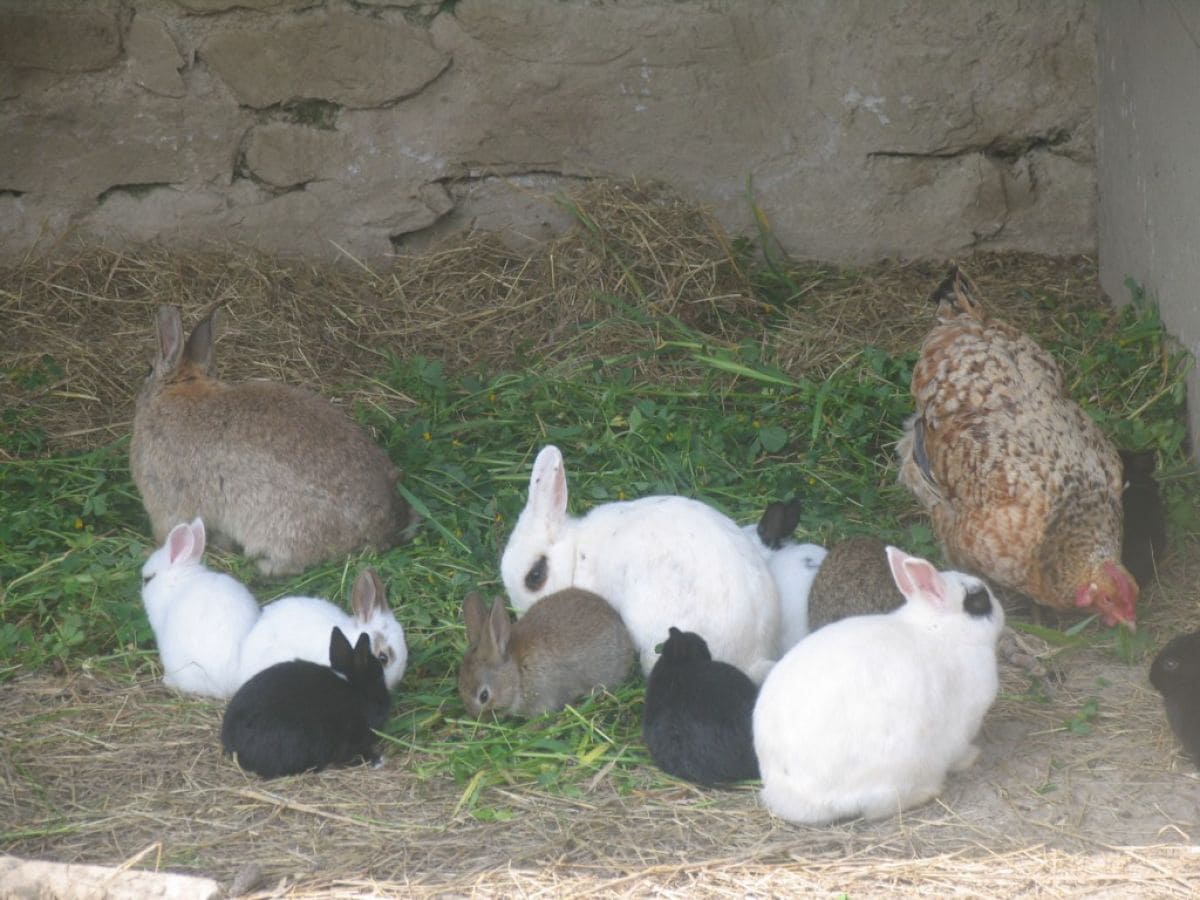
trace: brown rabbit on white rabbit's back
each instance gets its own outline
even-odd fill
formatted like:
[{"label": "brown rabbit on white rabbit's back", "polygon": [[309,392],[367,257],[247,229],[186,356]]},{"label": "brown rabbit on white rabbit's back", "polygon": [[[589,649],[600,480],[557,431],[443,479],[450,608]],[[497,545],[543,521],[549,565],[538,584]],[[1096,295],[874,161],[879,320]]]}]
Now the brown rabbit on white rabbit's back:
[{"label": "brown rabbit on white rabbit's back", "polygon": [[268,575],[297,573],[311,565],[364,548],[386,549],[410,537],[416,518],[394,488],[399,473],[382,450],[351,419],[318,394],[296,386],[262,380],[231,384],[217,379],[213,359],[213,314],[198,323],[185,344],[179,310],[165,305],[158,310],[156,359],[136,400],[130,455],[130,468],[159,543],[175,523],[201,516],[218,543],[238,545]]}]

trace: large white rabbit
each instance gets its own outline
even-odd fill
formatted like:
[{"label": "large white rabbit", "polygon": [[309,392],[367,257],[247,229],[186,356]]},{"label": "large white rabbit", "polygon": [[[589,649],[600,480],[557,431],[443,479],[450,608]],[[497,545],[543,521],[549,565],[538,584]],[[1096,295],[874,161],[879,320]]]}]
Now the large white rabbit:
[{"label": "large white rabbit", "polygon": [[500,572],[514,607],[521,614],[542,597],[571,586],[592,591],[606,598],[623,619],[638,650],[644,674],[649,674],[657,658],[656,649],[672,627],[697,633],[707,641],[714,659],[731,663],[760,683],[777,657],[780,624],[779,601],[774,581],[756,544],[729,518],[702,502],[678,496],[656,496],[601,505],[580,519],[567,515],[568,492],[562,455],[550,444],[538,453],[531,475],[529,495],[503,553]]},{"label": "large white rabbit", "polygon": [[405,671],[408,655],[404,630],[388,606],[384,587],[377,573],[370,567],[360,572],[353,586],[351,604],[354,616],[349,615],[339,607],[321,598],[300,596],[284,597],[265,606],[258,621],[247,635],[242,647],[239,686],[261,671],[276,663],[298,659],[328,665],[331,629],[337,627],[353,646],[364,632],[369,635],[372,652],[383,666],[386,685],[389,690],[399,682]]},{"label": "large white rabbit", "polygon": [[764,682],[754,712],[754,740],[763,782],[762,801],[773,813],[792,822],[817,824],[861,816],[878,819],[922,804],[940,792],[947,772],[967,769],[979,754],[973,740],[998,691],[996,644],[1005,620],[1002,608],[981,579],[955,572],[939,572],[929,563],[890,546],[886,551],[896,585],[906,598],[905,605],[891,613],[850,617],[813,632],[780,660]]},{"label": "large white rabbit", "polygon": [[241,683],[238,676],[240,646],[259,616],[259,606],[250,591],[230,575],[209,570],[201,562],[206,542],[205,524],[199,517],[188,523],[180,523],[171,529],[162,547],[155,550],[143,566],[142,600],[155,635],[164,672],[163,683],[181,692],[223,698],[230,697]]}]

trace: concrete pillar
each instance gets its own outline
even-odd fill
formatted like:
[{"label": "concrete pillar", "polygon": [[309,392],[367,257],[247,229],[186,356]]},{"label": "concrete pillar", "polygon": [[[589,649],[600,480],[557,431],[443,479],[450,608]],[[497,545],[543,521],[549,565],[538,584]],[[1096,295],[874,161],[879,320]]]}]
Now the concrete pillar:
[{"label": "concrete pillar", "polygon": [[[1101,0],[1097,23],[1098,79],[1097,139],[1099,208],[1098,233],[1100,279],[1103,289],[1117,302],[1128,302],[1127,277],[1139,282],[1160,306],[1166,325],[1196,357],[1200,358],[1200,3],[1189,0]],[[1190,428],[1194,456],[1200,446],[1200,373],[1193,369],[1188,382]]]}]

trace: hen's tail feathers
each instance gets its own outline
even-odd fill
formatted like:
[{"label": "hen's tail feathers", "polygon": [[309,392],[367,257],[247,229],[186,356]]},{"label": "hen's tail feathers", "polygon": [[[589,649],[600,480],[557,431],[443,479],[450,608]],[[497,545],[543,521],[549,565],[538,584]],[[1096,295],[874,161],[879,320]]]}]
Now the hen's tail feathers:
[{"label": "hen's tail feathers", "polygon": [[938,316],[942,319],[964,314],[977,318],[983,318],[982,305],[978,299],[975,285],[959,266],[954,265],[947,275],[930,296],[930,300],[938,305]]}]

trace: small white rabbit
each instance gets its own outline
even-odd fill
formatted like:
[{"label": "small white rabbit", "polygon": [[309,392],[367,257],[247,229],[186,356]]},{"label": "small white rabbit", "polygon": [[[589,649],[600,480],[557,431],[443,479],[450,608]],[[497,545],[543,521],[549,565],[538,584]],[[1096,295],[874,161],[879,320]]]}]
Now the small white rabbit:
[{"label": "small white rabbit", "polygon": [[238,686],[239,651],[243,640],[259,618],[259,605],[247,588],[230,575],[209,570],[201,562],[206,542],[205,524],[199,517],[188,523],[180,523],[170,530],[163,546],[153,552],[142,567],[142,600],[159,649],[166,685],[181,692],[221,698],[230,697]]},{"label": "small white rabbit", "polygon": [[383,666],[385,681],[389,690],[400,681],[405,671],[408,655],[404,630],[388,607],[384,587],[377,573],[367,567],[357,577],[352,590],[351,606],[354,616],[322,598],[298,596],[284,597],[265,606],[258,621],[243,641],[238,685],[243,684],[256,674],[276,663],[298,659],[328,665],[331,628],[338,627],[353,646],[363,633],[369,634],[372,652]]},{"label": "small white rabbit", "polygon": [[644,674],[649,674],[657,658],[656,648],[672,626],[699,634],[707,641],[714,659],[732,663],[760,683],[778,655],[779,603],[775,583],[757,546],[731,519],[702,502],[678,496],[656,496],[601,505],[582,518],[568,517],[566,478],[562,455],[550,444],[540,451],[533,466],[527,503],[519,517],[501,558],[501,575],[514,607],[521,614],[542,597],[571,586],[601,594],[621,616],[638,650]]},{"label": "small white rabbit", "polygon": [[777,664],[763,684],[754,713],[754,741],[763,783],[762,801],[773,813],[791,822],[818,824],[860,816],[878,819],[925,803],[940,791],[947,772],[967,769],[979,754],[973,738],[998,691],[996,644],[1005,620],[1002,608],[981,579],[955,572],[938,572],[930,563],[888,546],[887,553],[895,583],[906,598],[905,605],[890,613],[845,618],[810,634]]},{"label": "small white rabbit", "polygon": [[825,548],[811,543],[796,543],[791,536],[799,520],[800,507],[798,500],[770,502],[757,524],[743,526],[743,531],[753,539],[766,560],[779,594],[781,613],[780,653],[785,654],[809,633],[809,599],[812,586],[826,554]]}]

